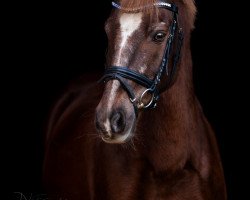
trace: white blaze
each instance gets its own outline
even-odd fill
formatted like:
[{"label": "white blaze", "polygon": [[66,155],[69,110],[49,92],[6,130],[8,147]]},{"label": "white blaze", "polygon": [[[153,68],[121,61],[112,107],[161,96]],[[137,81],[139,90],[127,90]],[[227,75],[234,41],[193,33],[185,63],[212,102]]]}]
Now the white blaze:
[{"label": "white blaze", "polygon": [[[120,18],[119,20],[120,24],[120,31],[121,41],[119,47],[116,64],[114,65],[118,66],[123,64],[120,62],[126,63],[126,60],[122,61],[122,55],[122,50],[126,47],[127,41],[132,34],[139,28],[142,21],[142,13],[137,13],[133,14],[123,13]],[[123,59],[127,59],[125,58],[123,58]]]},{"label": "white blaze", "polygon": [[[119,87],[119,81],[117,80],[113,80],[112,83],[110,92],[109,99],[107,107],[108,112],[111,111],[112,106],[115,99],[115,97],[117,90]],[[110,122],[108,118],[104,124],[106,130],[109,134],[111,131]]]},{"label": "white blaze", "polygon": [[[127,45],[127,41],[138,28],[139,28],[142,21],[142,13],[137,13],[133,14],[123,13],[120,17],[119,21],[120,25],[120,36],[121,40],[117,52],[115,61],[114,66],[121,66],[126,64],[127,60],[126,58],[122,58],[122,54]],[[120,84],[118,80],[113,80],[111,86],[110,95],[107,107],[108,112],[111,111],[113,103],[114,103],[115,97]],[[107,132],[110,133],[111,131],[110,122],[108,118],[104,124],[104,125]],[[119,139],[122,141],[128,137],[129,133],[122,136],[124,137]]]}]

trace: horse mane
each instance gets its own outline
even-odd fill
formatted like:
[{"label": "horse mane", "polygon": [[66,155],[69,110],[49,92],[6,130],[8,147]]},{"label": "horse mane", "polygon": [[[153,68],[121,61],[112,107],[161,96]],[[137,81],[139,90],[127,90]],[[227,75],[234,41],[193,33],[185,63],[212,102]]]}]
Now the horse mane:
[{"label": "horse mane", "polygon": [[122,7],[129,8],[133,8],[142,7],[146,5],[154,4],[157,0],[120,0],[120,3]]},{"label": "horse mane", "polygon": [[151,8],[153,7],[144,7],[147,5],[152,5],[156,2],[158,1],[156,0],[120,0],[120,3],[121,7],[125,8],[127,10],[135,8],[142,8],[141,10],[145,12],[147,12],[151,15],[154,9]]},{"label": "horse mane", "polygon": [[[184,16],[185,15],[186,20],[185,20],[191,30],[192,29],[194,28],[194,24],[196,13],[196,8],[194,0],[120,0],[120,3],[121,7],[128,9],[138,8],[142,7],[142,8],[147,5],[151,5],[157,2],[157,1],[161,1],[171,3],[175,3],[179,8],[179,10],[183,10],[185,12]],[[148,12],[150,15],[156,10],[151,8],[153,7],[144,7],[146,8],[142,10]]]},{"label": "horse mane", "polygon": [[[196,15],[197,9],[196,11],[195,1],[193,0],[174,0],[175,3],[180,2],[179,8],[181,9],[181,8],[185,9],[182,11],[186,13],[184,14],[186,19],[185,20],[190,30],[192,30],[194,27],[194,23]],[[183,15],[182,17],[184,17]]]}]

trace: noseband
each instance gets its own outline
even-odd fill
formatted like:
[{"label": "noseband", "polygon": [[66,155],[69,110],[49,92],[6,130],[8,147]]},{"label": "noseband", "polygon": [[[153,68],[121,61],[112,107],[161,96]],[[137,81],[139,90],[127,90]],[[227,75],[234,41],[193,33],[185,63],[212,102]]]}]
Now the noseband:
[{"label": "noseband", "polygon": [[[136,114],[138,111],[138,109],[155,108],[157,104],[160,94],[170,87],[174,76],[177,70],[176,71],[178,61],[179,61],[181,49],[183,41],[183,36],[182,29],[178,25],[178,21],[177,17],[178,13],[178,8],[176,5],[164,2],[158,2],[153,5],[145,6],[147,7],[151,6],[155,6],[166,9],[172,11],[173,15],[173,20],[169,32],[169,36],[167,40],[162,60],[158,71],[153,80],[150,79],[146,76],[142,74],[128,68],[129,67],[114,66],[108,67],[105,71],[104,75],[100,81],[108,82],[110,80],[118,80],[123,88],[127,93],[129,97],[132,104],[133,104]],[[137,99],[131,87],[127,82],[126,79],[129,79],[146,88],[146,90],[141,94],[140,98]],[[176,37],[176,31],[178,31],[178,42],[176,52],[173,59],[173,65],[170,73],[168,67],[170,53],[172,49],[173,42]],[[166,84],[163,89],[159,90],[157,86],[161,81],[164,72],[167,75],[168,79]],[[129,12],[136,12],[142,9],[142,8],[129,9],[123,8],[118,4],[112,2],[112,4],[115,8],[123,10]],[[146,94],[151,94],[151,99],[148,104],[144,106],[143,99]]]}]

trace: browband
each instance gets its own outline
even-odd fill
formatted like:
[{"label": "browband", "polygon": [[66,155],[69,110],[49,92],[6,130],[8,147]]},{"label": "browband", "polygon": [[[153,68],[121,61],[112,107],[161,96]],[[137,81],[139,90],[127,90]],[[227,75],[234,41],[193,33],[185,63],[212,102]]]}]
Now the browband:
[{"label": "browband", "polygon": [[164,8],[176,13],[178,13],[178,7],[173,4],[165,2],[157,2],[153,4],[142,6],[144,7],[130,8],[126,8],[122,7],[119,3],[115,2],[112,2],[112,6],[118,9],[128,12],[137,12],[141,11],[141,10],[146,8],[155,7],[155,6],[160,8]]}]

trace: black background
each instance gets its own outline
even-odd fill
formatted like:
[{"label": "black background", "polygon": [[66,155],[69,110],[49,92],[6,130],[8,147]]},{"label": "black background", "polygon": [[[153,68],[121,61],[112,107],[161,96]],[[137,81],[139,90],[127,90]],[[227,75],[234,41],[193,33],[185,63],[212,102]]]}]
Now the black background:
[{"label": "black background", "polygon": [[[111,10],[110,1],[90,1],[79,4],[68,3],[31,2],[9,5],[9,10],[4,18],[6,25],[6,46],[3,56],[6,60],[1,75],[2,86],[4,86],[2,99],[7,101],[3,104],[2,109],[7,111],[4,117],[7,127],[3,132],[9,138],[2,140],[3,152],[6,162],[4,162],[7,187],[9,192],[38,193],[43,193],[40,181],[43,155],[43,138],[45,124],[49,110],[57,97],[70,80],[87,72],[97,73],[103,69],[105,51],[107,42],[103,27],[104,22]],[[245,95],[248,90],[243,87],[246,83],[243,70],[247,65],[242,58],[247,58],[246,52],[239,45],[246,46],[244,26],[239,24],[244,18],[242,8],[234,3],[224,0],[214,4],[210,1],[196,1],[198,11],[195,29],[192,38],[192,48],[194,67],[194,81],[197,95],[201,102],[205,113],[216,132],[224,168],[229,199],[244,199],[243,194],[246,190],[242,182],[247,174],[246,162],[247,158],[245,154],[248,146],[244,144],[248,130],[243,128],[247,117],[243,117],[243,113],[246,109]]]}]

